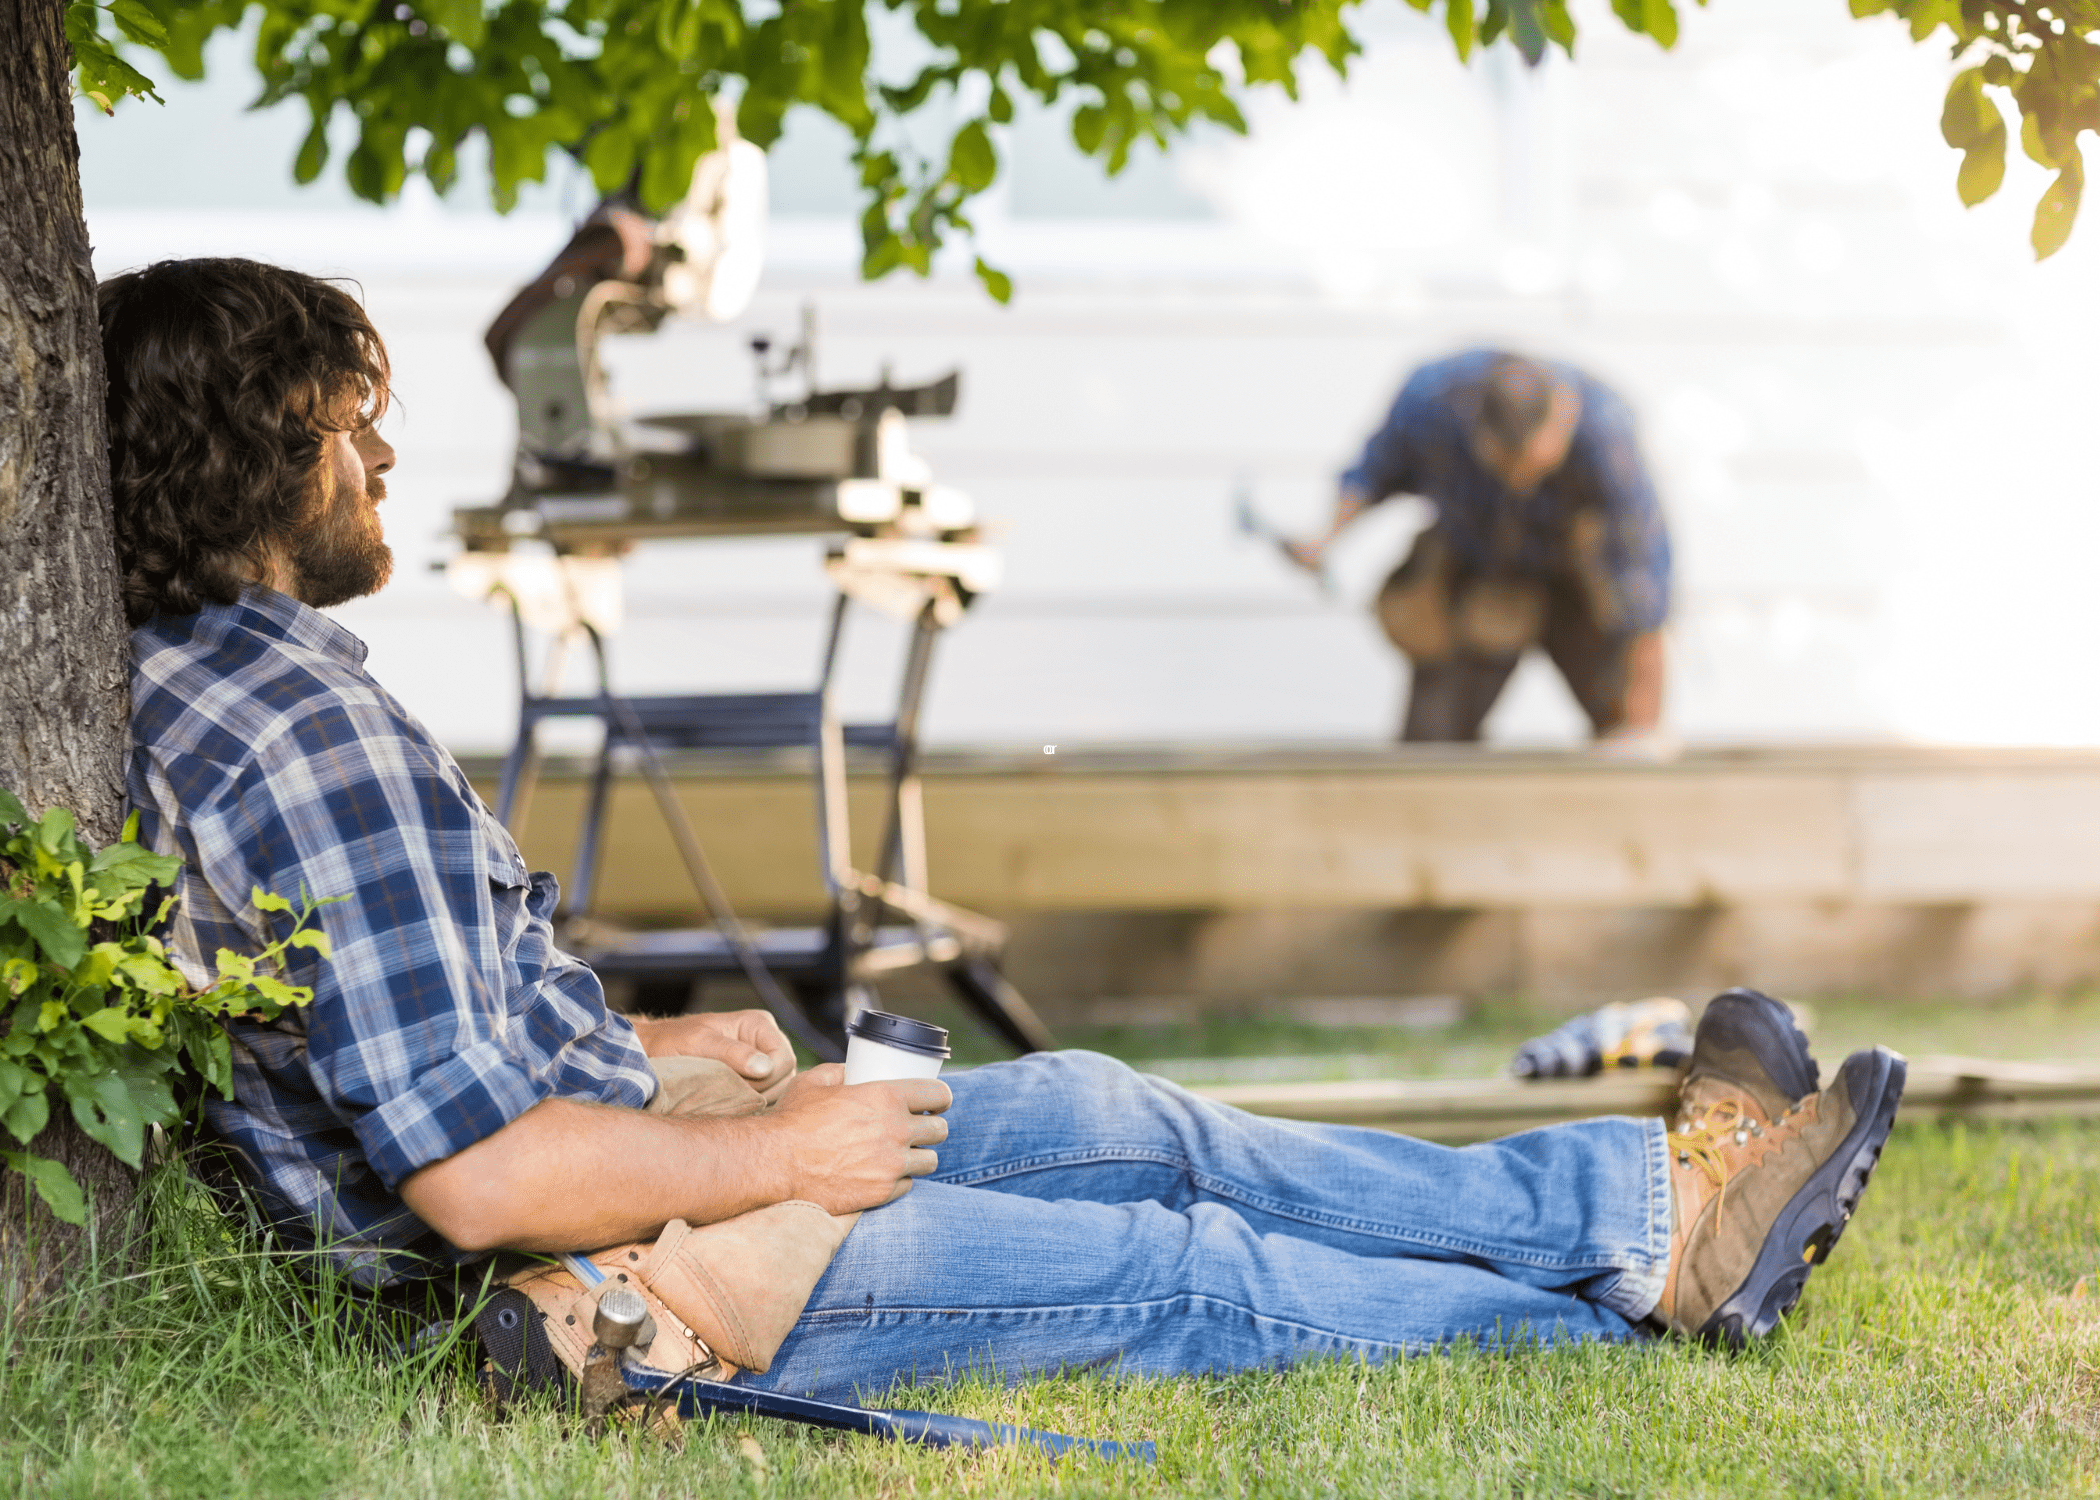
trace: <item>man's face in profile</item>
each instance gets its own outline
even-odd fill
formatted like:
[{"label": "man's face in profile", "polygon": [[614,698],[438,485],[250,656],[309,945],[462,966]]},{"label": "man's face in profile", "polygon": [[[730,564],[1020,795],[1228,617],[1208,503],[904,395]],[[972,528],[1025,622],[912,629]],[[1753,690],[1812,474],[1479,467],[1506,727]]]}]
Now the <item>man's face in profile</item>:
[{"label": "man's face in profile", "polygon": [[327,434],[324,455],[317,478],[319,498],[307,524],[284,542],[284,555],[292,567],[296,596],[312,607],[325,608],[377,592],[390,580],[393,561],[376,508],[387,492],[382,475],[393,467],[396,453],[371,424]]}]

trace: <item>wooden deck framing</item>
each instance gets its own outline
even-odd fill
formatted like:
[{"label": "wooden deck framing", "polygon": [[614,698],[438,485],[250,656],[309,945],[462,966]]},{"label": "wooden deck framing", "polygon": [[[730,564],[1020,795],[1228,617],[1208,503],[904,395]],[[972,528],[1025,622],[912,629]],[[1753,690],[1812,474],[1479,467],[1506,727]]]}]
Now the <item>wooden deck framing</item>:
[{"label": "wooden deck framing", "polygon": [[[1583,1079],[1528,1082],[1509,1078],[1481,1080],[1356,1080],[1347,1082],[1225,1085],[1196,1088],[1195,1092],[1258,1114],[1291,1119],[1370,1126],[1429,1140],[1460,1143],[1489,1139],[1545,1125],[1606,1115],[1661,1116],[1674,1107],[1678,1076],[1661,1070],[1638,1070]],[[2100,1116],[2100,1066],[2011,1063],[1948,1055],[1912,1059],[1900,1118],[1906,1121],[1972,1119],[2004,1120]]]}]

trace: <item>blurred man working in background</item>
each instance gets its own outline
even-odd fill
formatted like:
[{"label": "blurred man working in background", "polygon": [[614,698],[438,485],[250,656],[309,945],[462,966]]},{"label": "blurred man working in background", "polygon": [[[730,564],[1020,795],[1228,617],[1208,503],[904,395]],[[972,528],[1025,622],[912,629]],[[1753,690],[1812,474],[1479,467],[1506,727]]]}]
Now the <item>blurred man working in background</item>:
[{"label": "blurred man working in background", "polygon": [[1370,507],[1395,494],[1422,495],[1438,514],[1379,592],[1375,610],[1386,633],[1414,669],[1401,738],[1410,742],[1473,741],[1526,648],[1541,645],[1554,662],[1601,739],[1651,733],[1659,723],[1664,666],[1661,629],[1668,614],[1671,560],[1667,530],[1634,438],[1631,410],[1615,392],[1573,367],[1478,349],[1423,366],[1408,379],[1382,428],[1370,438],[1357,465],[1343,476],[1332,524],[1324,536],[1286,548],[1298,564],[1315,571],[1335,538]]}]

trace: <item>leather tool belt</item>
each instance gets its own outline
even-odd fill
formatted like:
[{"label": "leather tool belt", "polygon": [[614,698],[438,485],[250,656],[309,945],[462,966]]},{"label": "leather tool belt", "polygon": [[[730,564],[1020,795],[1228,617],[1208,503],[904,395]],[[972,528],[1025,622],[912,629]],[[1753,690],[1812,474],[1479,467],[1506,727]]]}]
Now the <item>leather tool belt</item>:
[{"label": "leather tool belt", "polygon": [[584,1257],[606,1275],[594,1288],[557,1265],[530,1265],[509,1275],[506,1283],[525,1293],[542,1315],[549,1345],[564,1367],[581,1379],[589,1357],[596,1300],[614,1286],[639,1292],[656,1324],[656,1338],[641,1355],[648,1365],[669,1372],[689,1371],[725,1381],[741,1369],[765,1373],[857,1216],[834,1216],[810,1202],[788,1201],[695,1229],[682,1219],[670,1222],[656,1240],[606,1248]]},{"label": "leather tool belt", "polygon": [[1376,599],[1375,612],[1389,640],[1415,663],[1438,663],[1458,654],[1508,655],[1521,652],[1538,641],[1545,614],[1545,587],[1540,581],[1512,578],[1460,578],[1441,532],[1434,526],[1420,534],[1405,561],[1389,576]]},{"label": "leather tool belt", "polygon": [[[1433,525],[1418,535],[1407,557],[1382,585],[1374,606],[1379,623],[1392,644],[1417,664],[1443,662],[1455,655],[1513,656],[1539,643],[1545,622],[1549,585],[1546,580],[1496,574],[1463,576],[1439,527]],[[1582,509],[1569,518],[1565,566],[1598,628],[1608,634],[1616,628],[1620,605],[1606,554],[1607,525],[1600,513]]]},{"label": "leather tool belt", "polygon": [[[642,1355],[647,1365],[669,1372],[705,1372],[724,1381],[741,1369],[764,1373],[859,1215],[833,1215],[813,1203],[790,1200],[698,1227],[673,1219],[655,1239],[604,1248],[581,1257],[605,1273],[605,1280],[592,1288],[558,1265],[532,1264],[510,1273],[505,1282],[525,1294],[542,1316],[548,1344],[562,1365],[581,1380],[589,1360],[596,1300],[612,1287],[626,1286],[640,1294],[656,1324],[656,1338]],[[705,1058],[651,1058],[660,1086],[649,1107],[654,1112],[684,1115],[748,1115],[764,1110],[766,1102],[726,1065]]]}]

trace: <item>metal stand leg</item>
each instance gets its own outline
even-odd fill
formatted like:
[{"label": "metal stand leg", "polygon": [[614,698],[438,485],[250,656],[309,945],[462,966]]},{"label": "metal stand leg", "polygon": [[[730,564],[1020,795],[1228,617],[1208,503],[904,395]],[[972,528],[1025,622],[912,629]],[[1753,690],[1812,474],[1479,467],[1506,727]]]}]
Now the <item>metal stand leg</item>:
[{"label": "metal stand leg", "polygon": [[1052,1035],[1018,989],[1009,982],[989,958],[974,955],[945,966],[943,973],[951,989],[968,1009],[1011,1046],[1021,1053],[1053,1049],[1056,1044]]},{"label": "metal stand leg", "polygon": [[849,600],[842,592],[835,599],[820,670],[815,784],[820,875],[833,905],[826,924],[828,933],[827,974],[829,993],[813,1001],[805,995],[805,1009],[841,1043],[852,1006],[855,960],[874,942],[874,917],[854,882],[844,732],[835,707],[834,688]]}]

